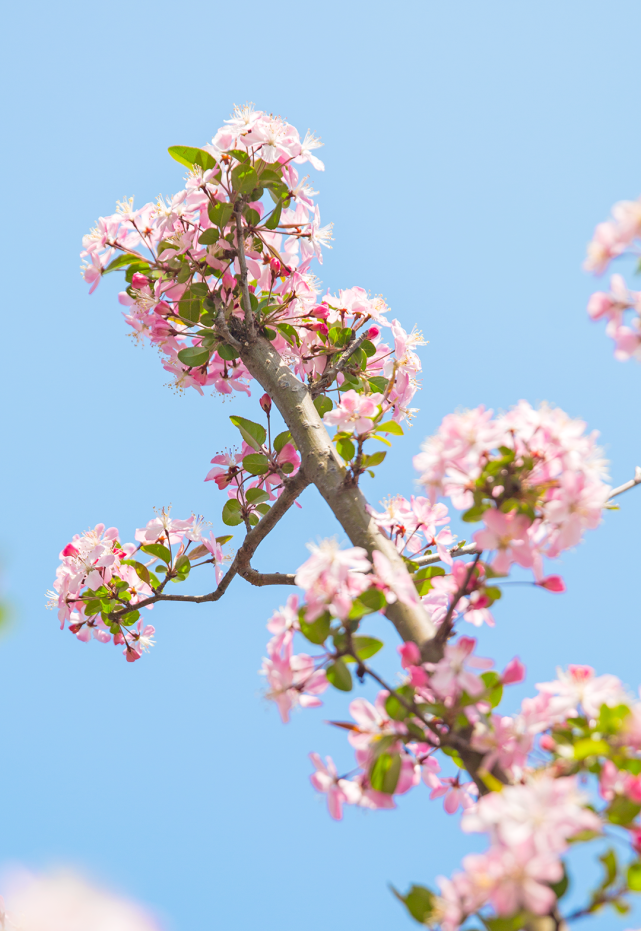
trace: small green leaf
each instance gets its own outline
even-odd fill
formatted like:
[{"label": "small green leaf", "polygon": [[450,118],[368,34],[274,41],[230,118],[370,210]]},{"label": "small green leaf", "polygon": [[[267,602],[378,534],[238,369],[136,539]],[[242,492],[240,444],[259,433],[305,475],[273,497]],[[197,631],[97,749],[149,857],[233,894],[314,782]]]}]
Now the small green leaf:
[{"label": "small green leaf", "polygon": [[200,317],[202,302],[202,289],[195,285],[193,285],[185,291],[179,302],[178,307],[179,313],[182,318],[196,324]]},{"label": "small green leaf", "polygon": [[266,439],[266,433],[265,428],[258,424],[238,416],[231,416],[230,419],[233,425],[239,429],[244,440],[253,448],[259,452]]},{"label": "small green leaf", "polygon": [[171,146],[168,150],[170,156],[180,163],[190,168],[196,165],[206,170],[212,169],[217,167],[217,163],[211,154],[203,149],[186,146]]},{"label": "small green leaf", "polygon": [[336,443],[336,448],[339,455],[347,462],[352,460],[355,455],[355,448],[353,442],[347,438],[341,437]]},{"label": "small green leaf", "polygon": [[605,890],[614,883],[617,877],[618,868],[616,856],[614,851],[611,847],[607,852],[598,858],[605,870],[605,876],[600,885],[600,890]]},{"label": "small green leaf", "polygon": [[578,739],[574,745],[574,758],[578,760],[582,760],[590,756],[609,755],[610,748],[607,742],[603,740],[597,740],[590,738]]},{"label": "small green leaf", "polygon": [[151,584],[151,580],[149,571],[147,567],[143,564],[137,561],[133,560],[122,560],[130,565],[132,565],[136,573],[141,580],[142,581],[147,584]]},{"label": "small green leaf", "polygon": [[235,499],[229,499],[225,504],[222,511],[222,519],[225,524],[229,526],[235,526],[241,524],[243,520],[241,512],[241,508],[239,502]]},{"label": "small green leaf", "polygon": [[186,554],[182,554],[177,560],[173,568],[178,575],[171,581],[178,582],[184,581],[188,576],[191,568],[191,564],[189,558]]},{"label": "small green leaf", "polygon": [[354,606],[358,608],[357,616],[360,617],[366,614],[383,610],[386,606],[387,602],[384,593],[379,589],[375,588],[371,588],[360,594],[354,602]]},{"label": "small green leaf", "polygon": [[366,636],[355,636],[352,640],[353,645],[358,658],[363,661],[370,658],[380,651],[384,646],[383,642],[374,637]]},{"label": "small green leaf", "polygon": [[462,514],[462,519],[466,522],[476,522],[481,520],[484,513],[487,509],[488,506],[484,505],[475,505]]},{"label": "small green leaf", "polygon": [[258,184],[258,176],[254,168],[248,162],[244,162],[232,170],[231,177],[233,188],[240,193],[250,193]]},{"label": "small green leaf", "polygon": [[210,350],[199,346],[193,346],[178,351],[178,359],[184,364],[191,367],[199,367],[205,365],[209,360],[210,354]]},{"label": "small green leaf", "polygon": [[638,861],[633,863],[628,867],[627,874],[627,880],[628,888],[632,891],[641,892],[641,862]]},{"label": "small green leaf", "polygon": [[382,463],[387,455],[386,451],[379,451],[371,455],[364,457],[364,466],[368,467],[373,467],[378,465]]},{"label": "small green leaf", "polygon": [[330,615],[326,611],[313,622],[306,622],[303,609],[299,614],[299,623],[302,634],[313,644],[320,645],[324,643],[328,636],[330,631]]},{"label": "small green leaf", "polygon": [[[293,346],[300,346],[300,339],[298,333],[294,327],[286,323],[278,323],[277,328],[288,342]],[[271,310],[278,305],[273,305],[268,309]]]},{"label": "small green leaf", "polygon": [[417,885],[412,885],[408,893],[404,896],[391,886],[392,892],[405,906],[413,918],[420,924],[426,925],[434,911],[434,895],[430,890],[423,886]]},{"label": "small green leaf", "polygon": [[385,752],[378,755],[370,771],[369,777],[372,788],[392,796],[396,788],[400,774],[401,768],[401,760],[399,754],[390,754]]},{"label": "small green leaf", "polygon": [[239,353],[237,349],[230,345],[221,342],[217,349],[218,354],[220,358],[226,361],[232,361],[239,358]]},{"label": "small green leaf", "polygon": [[332,400],[326,396],[320,395],[314,399],[314,405],[317,411],[322,418],[326,412],[332,411],[333,405]]},{"label": "small green leaf", "polygon": [[283,200],[279,200],[275,206],[271,215],[268,220],[264,224],[266,228],[270,230],[274,230],[278,225],[280,221],[283,204]]},{"label": "small green leaf", "polygon": [[258,225],[260,221],[260,217],[259,213],[254,208],[247,207],[243,210],[243,214],[246,220],[248,226],[254,228]]},{"label": "small green leaf", "polygon": [[623,826],[628,826],[641,811],[641,805],[634,802],[623,796],[616,796],[609,806],[606,812],[608,820],[612,823]]},{"label": "small green leaf", "polygon": [[482,674],[480,677],[489,691],[489,695],[485,697],[492,707],[496,707],[500,703],[503,692],[503,686],[498,673],[494,671],[490,671]]},{"label": "small green leaf", "polygon": [[259,488],[254,487],[247,490],[245,496],[248,503],[255,504],[259,504],[269,500],[269,496],[266,492]]},{"label": "small green leaf", "polygon": [[370,385],[375,392],[384,393],[387,388],[388,384],[388,379],[381,376],[375,376],[368,379]]},{"label": "small green leaf", "polygon": [[[385,702],[385,708],[387,713],[392,720],[402,721],[411,713],[401,701],[394,695],[390,694]],[[395,691],[409,702],[410,704],[413,698],[413,689],[409,686],[401,686]]]},{"label": "small green leaf", "polygon": [[138,264],[140,263],[140,257],[129,254],[123,254],[113,260],[103,269],[103,274],[105,274],[130,265],[133,263]]},{"label": "small green leaf", "polygon": [[171,559],[171,554],[169,549],[163,545],[158,543],[142,545],[141,549],[142,551],[161,560],[169,566]]},{"label": "small green leaf", "polygon": [[218,202],[209,205],[208,214],[210,220],[213,224],[221,229],[225,228],[229,222],[233,213],[233,209],[232,205],[226,202]]},{"label": "small green leaf", "polygon": [[283,431],[282,433],[278,434],[275,438],[273,442],[273,447],[276,452],[279,453],[287,443],[291,443],[292,441],[291,433],[288,431]]},{"label": "small green leaf", "polygon": [[401,436],[404,435],[404,431],[400,425],[391,419],[390,421],[383,422],[375,425],[373,429],[377,432],[383,432],[383,433]]},{"label": "small green leaf", "polygon": [[330,665],[326,671],[326,675],[329,682],[337,689],[343,691],[351,691],[353,686],[351,673],[342,659],[338,658]]},{"label": "small green leaf", "polygon": [[218,542],[221,546],[233,539],[233,535],[224,535],[216,537],[216,542]]},{"label": "small green leaf", "polygon": [[269,461],[265,455],[258,453],[246,455],[242,462],[244,469],[254,475],[261,475],[266,473],[269,469]]},{"label": "small green leaf", "polygon": [[216,243],[220,237],[220,233],[218,229],[212,227],[204,231],[199,238],[198,242],[202,245],[212,245]]}]

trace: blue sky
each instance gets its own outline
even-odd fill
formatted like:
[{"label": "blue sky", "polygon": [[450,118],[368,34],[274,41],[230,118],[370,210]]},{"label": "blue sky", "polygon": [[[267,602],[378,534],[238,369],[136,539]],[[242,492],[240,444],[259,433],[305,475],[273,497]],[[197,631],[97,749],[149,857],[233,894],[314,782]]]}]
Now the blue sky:
[{"label": "blue sky", "polygon": [[[334,221],[335,241],[320,274],[330,289],[359,285],[384,296],[407,329],[418,323],[426,338],[421,414],[365,490],[373,501],[415,487],[411,457],[448,411],[481,403],[503,409],[523,398],[557,404],[601,432],[615,485],[627,479],[641,460],[638,365],[615,363],[601,326],[588,323],[584,307],[594,284],[580,272],[585,244],[614,201],[640,195],[637,44],[641,12],[636,2],[434,2],[293,4],[287,8],[262,3],[178,5],[160,0],[92,4],[15,4],[4,13],[2,185],[7,289],[4,307],[15,323],[3,374],[5,446],[0,556],[15,621],[0,644],[3,751],[1,859],[35,867],[67,862],[156,908],[172,931],[206,927],[325,928],[412,926],[387,889],[452,871],[469,846],[453,821],[420,790],[403,799],[396,813],[349,812],[343,824],[332,823],[308,782],[310,749],[349,761],[347,742],[321,722],[346,715],[344,698],[329,696],[325,709],[299,715],[285,728],[262,697],[258,669],[266,638],[265,621],[287,592],[254,590],[239,580],[219,605],[154,610],[158,646],[133,667],[112,647],[78,644],[43,607],[61,548],[73,534],[100,521],[117,525],[126,540],[163,504],[173,503],[175,516],[203,512],[219,529],[223,497],[204,478],[212,455],[235,440],[228,413],[251,414],[252,404],[171,394],[155,353],[128,340],[116,298],[118,282],[106,279],[90,298],[78,272],[81,236],[123,196],[135,194],[137,204],[181,187],[182,171],[165,153],[168,145],[206,143],[235,104],[250,100],[323,137],[326,172],[314,177],[323,223]],[[639,679],[638,529],[641,495],[632,492],[561,566],[569,591],[562,597],[515,586],[496,611],[497,629],[482,634],[479,652],[503,663],[517,652],[528,666],[528,684],[513,690],[513,704],[562,664],[582,661],[615,673],[636,690]],[[336,525],[311,491],[255,561],[258,568],[291,571],[303,561],[307,539],[338,532]],[[374,625],[392,645],[380,667],[393,671],[394,633],[383,620]],[[608,915],[583,925],[591,930],[631,926]]]}]

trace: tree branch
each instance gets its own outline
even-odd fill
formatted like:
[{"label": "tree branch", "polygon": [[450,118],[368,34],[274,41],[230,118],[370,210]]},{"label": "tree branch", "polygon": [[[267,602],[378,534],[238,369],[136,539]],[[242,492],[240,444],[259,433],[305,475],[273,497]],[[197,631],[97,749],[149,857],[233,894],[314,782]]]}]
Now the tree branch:
[{"label": "tree branch", "polygon": [[250,296],[248,286],[248,273],[244,248],[241,201],[238,199],[235,204],[234,209],[236,217],[236,230],[237,248],[240,271],[240,282],[244,307],[244,317],[246,333],[250,340],[255,337],[254,316],[251,307]]},{"label": "tree branch", "polygon": [[334,365],[327,369],[315,384],[311,386],[311,392],[312,398],[316,397],[327,387],[332,384],[336,377],[345,367],[349,360],[360,347],[367,338],[368,331],[365,331],[354,341],[340,357]]},{"label": "tree branch", "polygon": [[641,484],[641,467],[636,466],[635,471],[634,478],[614,489],[611,493],[608,501],[622,493],[629,490],[637,485]]},{"label": "tree branch", "polygon": [[[346,483],[347,471],[333,444],[313,403],[311,392],[292,372],[269,341],[259,335],[251,343],[242,345],[240,351],[241,359],[252,375],[269,395],[281,413],[301,455],[303,471],[308,480],[316,486],[350,539],[353,545],[363,547],[370,556],[375,549],[381,552],[389,559],[394,571],[401,573],[406,571],[405,565],[392,542],[380,532],[367,508],[367,502],[357,485]],[[397,602],[387,607],[386,613],[403,639],[416,642],[424,652],[426,659],[438,659],[430,645],[437,630],[422,604],[410,606]],[[229,323],[232,330],[240,324],[232,318]]]},{"label": "tree branch", "polygon": [[[475,543],[459,546],[454,546],[449,552],[452,557],[471,555],[475,555],[480,553]],[[438,554],[434,554],[412,559],[412,562],[421,567],[437,563],[442,561]]]}]

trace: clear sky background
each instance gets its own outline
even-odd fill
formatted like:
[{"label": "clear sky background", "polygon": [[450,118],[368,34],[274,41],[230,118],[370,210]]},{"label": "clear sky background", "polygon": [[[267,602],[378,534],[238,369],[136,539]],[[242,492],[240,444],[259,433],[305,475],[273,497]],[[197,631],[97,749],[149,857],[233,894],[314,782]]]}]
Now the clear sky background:
[{"label": "clear sky background", "polygon": [[[471,843],[422,789],[401,800],[397,813],[349,811],[343,824],[332,823],[308,782],[310,749],[332,754],[347,769],[352,750],[323,720],[346,717],[346,699],[329,695],[325,708],[300,714],[285,728],[262,696],[258,670],[266,639],[265,621],[288,592],[252,589],[239,579],[217,606],[165,606],[152,612],[158,641],[151,655],[130,666],[113,646],[79,644],[44,608],[43,591],[52,584],[59,551],[75,533],[104,520],[129,541],[160,505],[173,503],[175,517],[203,512],[220,534],[223,496],[204,479],[212,455],[236,440],[228,401],[172,394],[154,350],[134,346],[115,297],[121,285],[110,275],[90,298],[78,272],[81,236],[124,195],[135,195],[137,204],[181,188],[182,170],[165,152],[169,144],[205,144],[236,104],[250,101],[322,136],[325,174],[312,172],[324,223],[335,221],[335,242],[319,274],[330,289],[359,285],[384,296],[404,325],[424,330],[424,387],[415,424],[364,488],[373,501],[415,488],[411,457],[445,414],[459,407],[548,400],[600,430],[615,485],[627,479],[641,460],[638,365],[616,363],[601,326],[588,323],[584,306],[595,284],[580,272],[585,244],[614,201],[641,193],[638,43],[641,9],[635,2],[362,2],[309,4],[122,2],[13,4],[3,13],[3,248],[9,342],[3,368],[3,483],[0,556],[15,622],[0,644],[2,743],[0,862],[18,861],[34,868],[66,862],[157,909],[171,931],[217,928],[388,930],[413,926],[387,889],[453,871]],[[517,652],[528,666],[528,684],[511,691],[511,707],[560,664],[578,662],[616,673],[635,690],[641,678],[638,533],[641,493],[632,492],[560,567],[569,588],[563,597],[515,586],[496,610],[497,629],[483,632],[479,651],[503,664]],[[340,530],[313,492],[254,560],[258,569],[292,571],[305,559],[305,541]],[[393,672],[395,634],[383,620],[374,625],[391,643],[379,667]],[[607,914],[583,925],[589,931],[632,926]],[[253,400],[233,409],[251,416]]]}]

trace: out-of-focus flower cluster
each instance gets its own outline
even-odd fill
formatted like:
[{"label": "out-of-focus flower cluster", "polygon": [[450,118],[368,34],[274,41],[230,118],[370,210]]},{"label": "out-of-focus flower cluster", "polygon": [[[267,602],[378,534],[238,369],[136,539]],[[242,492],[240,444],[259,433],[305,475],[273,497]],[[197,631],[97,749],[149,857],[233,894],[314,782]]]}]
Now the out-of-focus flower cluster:
[{"label": "out-of-focus flower cluster", "polygon": [[[125,648],[123,652],[129,662],[135,661],[154,644],[155,628],[142,621],[139,608],[152,609],[154,597],[161,594],[167,583],[184,581],[190,573],[192,561],[206,557],[205,562],[213,563],[217,584],[222,577],[223,554],[220,539],[216,539],[211,532],[206,536],[202,518],[192,517],[186,520],[172,519],[168,509],[162,509],[158,516],[136,531],[135,537],[138,543],[120,543],[118,528],[106,528],[103,523],[81,534],[76,534],[60,553],[61,565],[57,568],[53,591],[49,592],[48,607],[57,608],[61,629],[68,623],[68,628],[80,641],[87,642],[93,638],[103,643],[112,642]],[[140,552],[148,557],[145,563],[134,557]]]},{"label": "out-of-focus flower cluster", "polygon": [[585,529],[593,529],[598,525],[612,489],[605,483],[606,470],[595,432],[588,434],[582,421],[571,418],[558,408],[543,406],[536,410],[524,400],[505,414],[493,418],[492,411],[483,408],[447,415],[435,435],[427,439],[414,461],[431,502],[441,495],[448,497],[468,522],[483,521],[486,527],[474,535],[478,549],[495,552],[491,567],[495,573],[505,574],[513,563],[532,569],[536,580],[543,583],[543,556],[554,558],[564,550],[578,544]]},{"label": "out-of-focus flower cluster", "polygon": [[[616,274],[611,277],[610,292],[599,291],[593,294],[588,302],[588,313],[592,320],[607,320],[606,334],[615,342],[614,356],[621,362],[633,358],[641,362],[641,292],[629,290],[622,275]],[[586,271],[599,275],[605,273],[613,259],[628,255],[638,258],[641,253],[641,199],[634,201],[623,201],[614,205],[610,219],[597,225],[592,241],[588,245],[584,267]]]},{"label": "out-of-focus flower cluster", "polygon": [[5,931],[160,931],[160,925],[152,914],[141,906],[91,884],[81,877],[71,872],[54,872],[47,874],[33,875],[24,871],[15,870],[8,878],[8,910],[0,896],[0,927]]}]

